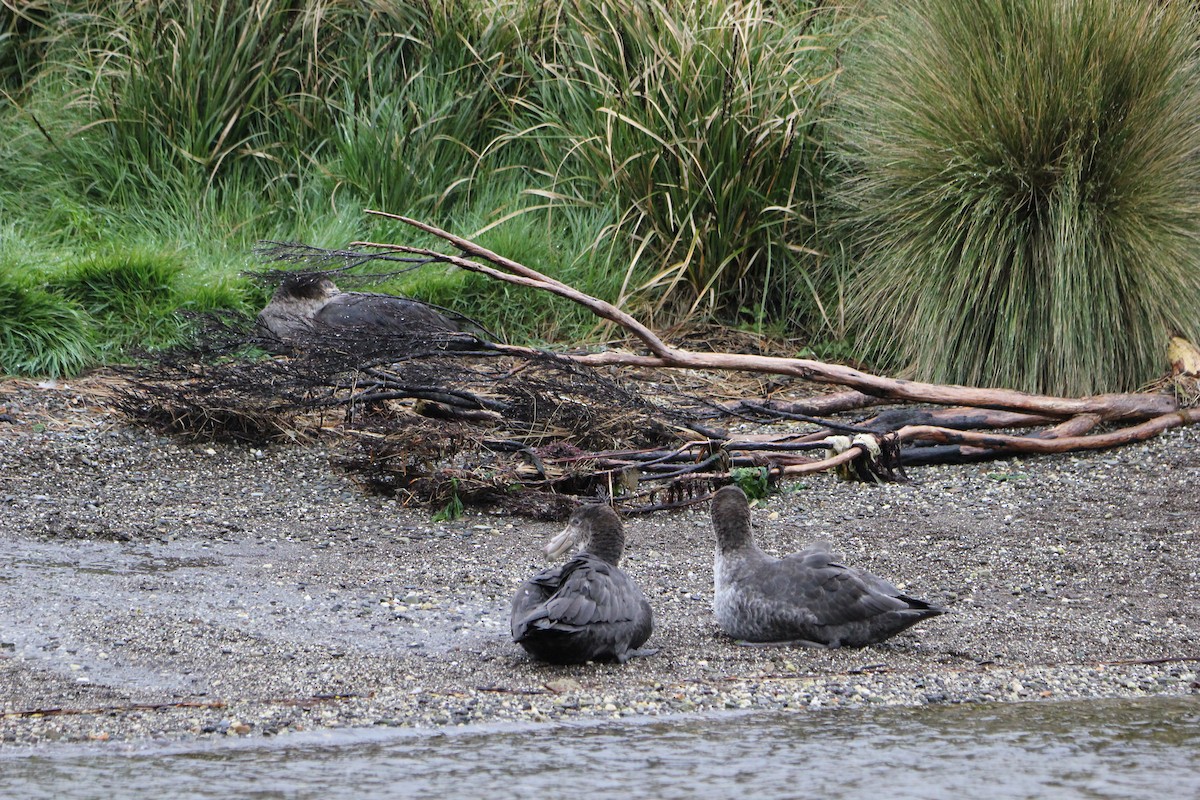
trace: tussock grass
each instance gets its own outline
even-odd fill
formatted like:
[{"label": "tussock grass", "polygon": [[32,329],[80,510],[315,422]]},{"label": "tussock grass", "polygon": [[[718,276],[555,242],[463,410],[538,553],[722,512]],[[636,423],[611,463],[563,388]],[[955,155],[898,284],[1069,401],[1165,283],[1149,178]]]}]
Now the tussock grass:
[{"label": "tussock grass", "polygon": [[369,64],[348,66],[353,74],[329,111],[336,131],[331,172],[374,206],[398,213],[423,215],[453,213],[457,204],[468,201],[478,182],[487,192],[491,174],[508,166],[489,151],[512,116],[513,103],[523,96],[532,78],[515,54],[537,52],[554,29],[545,23],[552,3],[505,2],[479,0],[453,3],[388,3],[386,15],[370,24],[363,34],[365,44],[381,49]]},{"label": "tussock grass", "polygon": [[185,174],[198,171],[211,180],[240,169],[258,170],[265,183],[294,165],[297,152],[316,143],[303,121],[306,113],[340,76],[322,62],[321,49],[339,28],[320,14],[330,3],[297,3],[286,0],[143,1],[127,0],[103,5],[95,12],[102,32],[88,52],[99,71],[92,96],[107,124],[101,129],[109,137],[114,156],[150,175],[175,171]]},{"label": "tussock grass", "polygon": [[147,252],[128,251],[116,254],[97,254],[65,267],[45,285],[47,291],[65,298],[89,314],[99,357],[113,357],[130,348],[151,349],[164,347],[180,341],[187,326],[176,312],[182,300],[175,287],[181,269],[176,259]]},{"label": "tussock grass", "polygon": [[1200,335],[1200,75],[1196,61],[1197,23],[1188,3],[1147,4],[1133,0],[979,0],[920,0],[909,4],[877,3],[881,15],[845,57],[837,119],[841,147],[851,172],[843,192],[850,211],[848,221],[862,255],[852,287],[851,314],[865,352],[884,368],[910,367],[920,378],[1068,394],[1136,388],[1162,371],[1165,337],[1172,331]]},{"label": "tussock grass", "polygon": [[47,39],[46,24],[51,15],[51,0],[25,0],[21,2],[0,2],[0,89],[10,94],[20,94],[37,71],[43,58]]},{"label": "tussock grass", "polygon": [[30,285],[16,277],[17,265],[0,261],[0,373],[14,375],[41,375],[53,377],[74,375],[94,361],[95,351],[86,313],[75,304],[64,298]]},{"label": "tussock grass", "polygon": [[[246,312],[258,306],[250,301],[254,290],[245,279],[196,271],[185,277],[179,257],[136,248],[111,252],[96,252],[79,259],[57,253],[52,262],[33,265],[21,261],[8,247],[0,246],[0,373],[67,377],[97,364],[121,361],[133,353],[163,348],[182,342],[193,330],[193,321],[184,313],[228,309]],[[0,245],[7,242],[6,230],[0,228]]]}]

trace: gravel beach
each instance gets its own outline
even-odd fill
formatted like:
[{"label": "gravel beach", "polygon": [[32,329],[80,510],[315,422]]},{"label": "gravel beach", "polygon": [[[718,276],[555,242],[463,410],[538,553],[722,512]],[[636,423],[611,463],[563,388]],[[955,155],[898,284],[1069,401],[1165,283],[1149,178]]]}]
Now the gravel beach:
[{"label": "gravel beach", "polygon": [[508,638],[508,603],[520,580],[545,565],[540,546],[562,526],[470,511],[453,522],[433,523],[428,512],[365,493],[333,468],[322,446],[244,446],[180,442],[131,426],[78,386],[0,382],[0,747],[56,741],[145,742],[221,736],[262,736],[349,725],[434,727],[504,720],[534,721],[639,717],[725,709],[780,709],[1197,694],[1200,647],[1200,428],[1184,429],[1117,450],[970,465],[911,468],[910,483],[870,486],[814,475],[753,509],[756,538],[766,551],[784,555],[815,539],[830,540],[847,561],[896,582],[910,594],[952,609],[881,645],[855,650],[739,646],[719,633],[711,613],[713,537],[706,508],[628,519],[625,568],[645,589],[655,612],[655,655],[626,663],[559,667],[534,663]]}]

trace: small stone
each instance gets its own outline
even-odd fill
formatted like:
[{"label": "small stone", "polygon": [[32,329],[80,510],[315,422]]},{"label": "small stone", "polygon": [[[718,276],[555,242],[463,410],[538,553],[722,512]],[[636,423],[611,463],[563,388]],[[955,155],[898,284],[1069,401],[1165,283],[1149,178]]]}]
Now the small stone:
[{"label": "small stone", "polygon": [[568,692],[579,692],[582,688],[580,683],[573,679],[568,677],[563,677],[552,680],[546,683],[545,687],[551,691],[560,694]]}]

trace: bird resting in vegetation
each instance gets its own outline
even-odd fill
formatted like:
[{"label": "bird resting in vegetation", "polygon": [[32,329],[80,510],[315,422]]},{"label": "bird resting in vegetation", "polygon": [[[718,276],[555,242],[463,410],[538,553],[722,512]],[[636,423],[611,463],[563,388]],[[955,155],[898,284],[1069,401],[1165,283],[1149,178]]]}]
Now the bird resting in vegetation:
[{"label": "bird resting in vegetation", "polygon": [[460,332],[465,328],[461,322],[428,305],[411,299],[380,293],[342,292],[327,275],[316,273],[291,273],[286,275],[269,302],[257,316],[257,330],[268,342],[286,347],[303,340],[327,336],[343,336],[400,337],[409,339],[437,337]]}]

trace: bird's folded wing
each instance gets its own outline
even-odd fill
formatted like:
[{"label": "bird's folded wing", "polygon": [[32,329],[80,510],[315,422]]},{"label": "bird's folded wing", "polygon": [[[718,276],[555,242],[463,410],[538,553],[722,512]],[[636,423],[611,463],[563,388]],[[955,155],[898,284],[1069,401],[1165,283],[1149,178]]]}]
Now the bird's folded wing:
[{"label": "bird's folded wing", "polygon": [[563,570],[562,580],[557,592],[545,602],[546,619],[558,625],[575,626],[625,622],[635,619],[641,607],[642,594],[623,572],[600,559],[585,553],[574,558]]},{"label": "bird's folded wing", "polygon": [[836,625],[864,621],[888,612],[905,609],[909,604],[900,598],[898,589],[876,576],[850,568],[817,553],[806,551],[778,562],[781,569],[771,582],[771,592],[775,597],[786,598],[808,610],[814,620],[821,625]]}]

